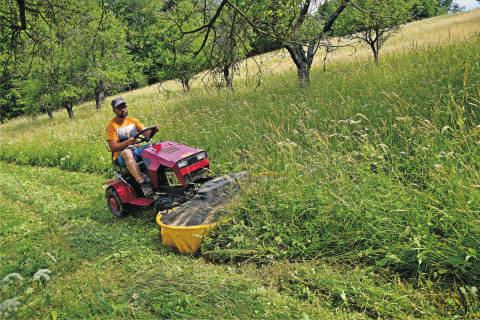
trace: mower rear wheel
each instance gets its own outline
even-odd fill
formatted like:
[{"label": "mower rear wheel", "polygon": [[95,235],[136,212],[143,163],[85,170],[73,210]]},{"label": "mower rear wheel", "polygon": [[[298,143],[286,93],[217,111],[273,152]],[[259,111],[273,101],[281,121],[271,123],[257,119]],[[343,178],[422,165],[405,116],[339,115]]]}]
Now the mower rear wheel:
[{"label": "mower rear wheel", "polygon": [[106,190],[106,197],[107,205],[114,217],[121,218],[127,215],[127,212],[124,204],[121,203],[118,193],[111,187]]}]

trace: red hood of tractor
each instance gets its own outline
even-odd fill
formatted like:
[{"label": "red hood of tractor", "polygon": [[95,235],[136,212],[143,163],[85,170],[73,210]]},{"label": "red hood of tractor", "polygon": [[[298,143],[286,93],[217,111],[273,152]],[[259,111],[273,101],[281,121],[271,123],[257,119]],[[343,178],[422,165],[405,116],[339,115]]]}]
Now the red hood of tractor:
[{"label": "red hood of tractor", "polygon": [[165,141],[152,145],[151,147],[145,148],[142,152],[142,158],[147,159],[146,163],[153,163],[162,165],[169,168],[173,168],[177,162],[190,156],[203,151],[203,150],[191,147],[178,143],[170,141]]}]

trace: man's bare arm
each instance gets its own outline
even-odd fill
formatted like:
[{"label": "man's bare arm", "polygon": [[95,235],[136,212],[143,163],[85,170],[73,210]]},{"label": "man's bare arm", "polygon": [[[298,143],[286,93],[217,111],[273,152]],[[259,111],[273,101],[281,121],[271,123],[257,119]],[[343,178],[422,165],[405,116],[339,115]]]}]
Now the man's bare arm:
[{"label": "man's bare arm", "polygon": [[136,143],[136,140],[132,137],[131,137],[126,140],[122,142],[108,141],[110,150],[112,152],[118,152],[123,150],[129,146]]}]

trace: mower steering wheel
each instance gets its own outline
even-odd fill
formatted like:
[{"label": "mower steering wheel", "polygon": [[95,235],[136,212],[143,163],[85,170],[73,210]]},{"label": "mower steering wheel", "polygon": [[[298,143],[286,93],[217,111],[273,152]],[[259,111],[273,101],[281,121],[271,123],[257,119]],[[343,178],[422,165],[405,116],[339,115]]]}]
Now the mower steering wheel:
[{"label": "mower steering wheel", "polygon": [[[155,126],[151,126],[153,127],[149,127],[145,128],[135,135],[134,138],[136,141],[136,143],[149,142],[154,135],[158,132],[158,128]],[[151,133],[149,137],[145,136],[145,133],[150,130],[151,130]]]}]

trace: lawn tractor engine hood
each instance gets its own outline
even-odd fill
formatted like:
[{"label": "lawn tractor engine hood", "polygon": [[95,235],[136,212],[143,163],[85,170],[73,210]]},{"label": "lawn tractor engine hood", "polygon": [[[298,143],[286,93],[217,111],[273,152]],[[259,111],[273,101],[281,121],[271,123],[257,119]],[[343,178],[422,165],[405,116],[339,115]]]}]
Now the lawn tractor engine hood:
[{"label": "lawn tractor engine hood", "polygon": [[209,168],[209,160],[206,151],[170,141],[164,141],[144,149],[141,155],[146,166],[149,176],[154,187],[158,186],[158,177],[157,173],[161,166],[172,170],[181,184],[187,183],[185,178],[198,170]]}]

